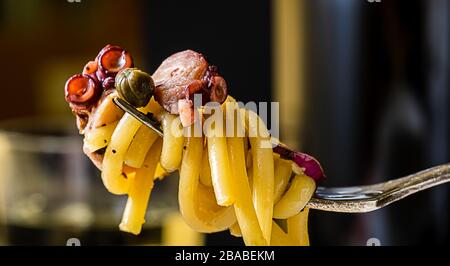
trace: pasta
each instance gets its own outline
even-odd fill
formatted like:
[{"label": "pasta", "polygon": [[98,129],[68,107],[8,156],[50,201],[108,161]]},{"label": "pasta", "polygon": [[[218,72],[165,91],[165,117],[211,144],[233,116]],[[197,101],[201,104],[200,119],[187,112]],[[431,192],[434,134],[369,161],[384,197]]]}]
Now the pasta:
[{"label": "pasta", "polygon": [[304,175],[296,175],[291,182],[290,188],[288,189],[280,200],[274,207],[273,217],[279,219],[285,219],[293,216],[301,211],[306,205],[309,200],[312,196],[315,190],[315,182],[310,178]]},{"label": "pasta", "polygon": [[91,130],[90,134],[86,134],[84,140],[84,144],[86,149],[90,151],[95,151],[103,148],[107,146],[110,142],[112,134],[114,130],[117,126],[118,120],[107,125]]},{"label": "pasta", "polygon": [[[102,180],[107,190],[116,195],[127,195],[128,198],[119,229],[136,235],[141,232],[155,180],[162,179],[170,173],[179,170],[178,202],[182,217],[191,228],[201,233],[210,233],[228,230],[233,236],[242,237],[245,245],[309,245],[307,228],[309,210],[306,206],[316,189],[315,179],[307,175],[306,168],[297,161],[292,151],[275,152],[271,144],[273,139],[261,118],[254,112],[240,107],[232,97],[228,96],[215,106],[213,115],[203,109],[191,109],[190,101],[183,97],[176,106],[170,97],[166,106],[157,100],[155,95],[149,102],[138,109],[141,113],[152,115],[161,123],[163,138],[128,114],[116,115],[109,114],[117,109],[107,103],[101,104],[107,108],[97,112],[96,120],[108,115],[107,121],[100,126],[87,128],[84,140],[85,152],[91,154],[91,160],[102,160],[96,163],[102,171]],[[178,74],[169,63],[165,72],[155,72],[154,78],[163,77],[169,72],[171,78]],[[221,89],[224,85],[218,75],[210,77],[210,83]],[[140,93],[137,87],[131,91],[121,90],[119,94],[129,98]],[[128,76],[119,76],[122,86],[130,86],[135,83],[126,83]],[[221,99],[220,90],[210,99]],[[86,107],[73,106],[79,102],[69,101],[74,109]],[[189,85],[189,90],[195,88],[195,82]],[[213,123],[204,121],[214,117]],[[135,72],[148,78],[144,72]],[[179,115],[173,114],[173,110],[179,111]],[[204,129],[198,135],[198,128]],[[108,101],[110,97],[105,97],[103,101]],[[129,74],[134,69],[127,69]],[[77,116],[80,123],[82,116]],[[103,156],[98,152],[104,150]]]},{"label": "pasta", "polygon": [[274,169],[274,204],[276,204],[280,199],[283,193],[285,192],[288,185],[291,177],[292,167],[290,162],[286,160],[278,158],[277,157],[274,161],[275,164]]},{"label": "pasta", "polygon": [[122,222],[119,226],[122,231],[126,231],[137,235],[140,233],[142,226],[145,222],[145,215],[147,208],[147,206],[154,183],[153,182],[153,178],[148,178],[153,176],[161,153],[161,140],[157,140],[149,151],[148,151],[143,163],[143,167],[136,170],[134,177],[130,179],[130,190],[128,194],[128,199],[123,216]]},{"label": "pasta", "polygon": [[207,142],[209,162],[211,170],[211,175],[212,183],[217,201],[218,204],[222,206],[229,206],[235,202],[235,196],[233,183],[227,150],[227,141],[223,131],[223,127],[221,127],[214,125],[204,133],[210,136],[207,138]]},{"label": "pasta", "polygon": [[[270,138],[257,130],[262,122],[255,113],[244,109],[237,109],[232,114],[234,118],[225,117],[226,122],[235,122],[235,128],[245,127],[245,136],[226,137],[221,127],[211,126],[210,131],[206,130],[207,137],[188,137],[178,136],[171,127],[179,127],[178,117],[162,112],[161,117],[164,134],[163,139],[133,118],[125,114],[120,120],[98,129],[89,138],[89,144],[94,147],[95,143],[102,143],[104,138],[108,140],[104,159],[102,176],[106,187],[114,194],[128,194],[128,199],[120,226],[121,230],[135,234],[139,234],[144,223],[144,218],[153,185],[153,179],[162,177],[178,169],[180,174],[179,191],[179,203],[181,214],[189,226],[198,232],[211,233],[229,229],[232,235],[243,238],[245,245],[308,245],[307,224],[308,209],[304,208],[315,190],[315,181],[304,174],[292,176],[292,162],[282,159],[263,143]],[[287,220],[289,233],[284,232],[280,226],[273,222],[273,218]],[[156,102],[152,101],[143,110],[155,109]],[[224,105],[230,105],[235,101],[230,99]],[[184,130],[193,130],[192,126]],[[98,144],[96,148],[106,146]],[[258,121],[251,125],[251,120]]]},{"label": "pasta", "polygon": [[225,230],[232,226],[236,221],[233,208],[220,206],[216,201],[213,189],[202,185],[199,181],[201,157],[203,153],[203,139],[198,137],[189,137],[186,144],[186,149],[183,158],[180,171],[179,194],[179,200],[180,210],[187,223],[194,229],[200,232],[210,233]]},{"label": "pasta", "polygon": [[208,149],[206,147],[203,152],[201,169],[200,176],[200,180],[201,184],[207,187],[212,187],[211,170],[209,163]]},{"label": "pasta", "polygon": [[157,139],[158,135],[146,126],[142,125],[138,130],[126,153],[125,160],[126,165],[136,168],[140,168],[144,162],[147,153],[152,145]]},{"label": "pasta", "polygon": [[[242,110],[247,120],[248,118],[248,132],[250,136],[255,136],[249,138],[250,144],[252,148],[253,187],[253,202],[255,206],[257,216],[265,239],[268,243],[270,242],[272,226],[273,207],[274,197],[274,174],[273,153],[271,147],[264,147],[264,141],[268,140],[267,128],[261,134],[257,127],[263,123],[255,113],[249,112]],[[267,136],[265,137],[260,135],[262,134]]]},{"label": "pasta", "polygon": [[114,194],[119,195],[127,194],[129,190],[129,181],[122,171],[126,153],[136,133],[141,125],[140,123],[129,115],[125,114],[118,124],[115,131],[113,133],[111,139],[111,143],[107,146],[103,161],[102,178],[104,184],[108,191]]},{"label": "pasta", "polygon": [[181,162],[183,145],[184,140],[179,131],[180,129],[178,128],[180,119],[173,115],[166,113],[162,114],[162,126],[164,134],[163,142],[163,146],[161,156],[161,166],[169,172],[177,170]]},{"label": "pasta", "polygon": [[309,210],[310,209],[306,208],[303,211],[287,219],[287,232],[284,232],[282,228],[278,224],[274,222],[272,223],[273,227],[273,231],[271,241],[271,245],[278,246],[309,246],[308,228],[308,223],[307,225]]}]

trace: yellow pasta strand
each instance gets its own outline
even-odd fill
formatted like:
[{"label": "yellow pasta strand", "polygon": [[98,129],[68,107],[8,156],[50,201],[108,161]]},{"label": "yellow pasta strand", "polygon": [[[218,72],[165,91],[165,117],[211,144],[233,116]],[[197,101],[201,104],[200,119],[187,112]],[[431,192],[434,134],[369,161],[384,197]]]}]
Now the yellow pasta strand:
[{"label": "yellow pasta strand", "polygon": [[147,154],[143,163],[143,167],[137,170],[134,178],[130,180],[131,185],[128,197],[128,199],[123,216],[121,224],[119,226],[120,230],[138,235],[141,232],[142,226],[145,222],[145,216],[150,195],[153,188],[153,177],[159,157],[161,152],[162,140],[158,139],[151,148]]},{"label": "yellow pasta strand", "polygon": [[207,187],[212,187],[211,170],[209,163],[208,149],[204,149],[202,158],[202,162],[200,176],[200,183]]},{"label": "yellow pasta strand", "polygon": [[294,240],[286,233],[282,230],[280,226],[274,222],[272,222],[272,233],[270,245],[273,246],[296,246],[296,244]]},{"label": "yellow pasta strand", "polygon": [[253,159],[252,156],[251,149],[249,149],[246,156],[246,165],[247,169],[250,169],[248,170],[252,169],[252,163]]},{"label": "yellow pasta strand", "polygon": [[143,163],[147,153],[152,145],[159,136],[151,129],[146,126],[142,125],[138,130],[134,138],[129,147],[125,157],[125,163],[130,166],[136,168],[140,168]]},{"label": "yellow pasta strand", "polygon": [[229,229],[231,235],[237,237],[242,237],[242,233],[238,223],[236,223],[232,225]]},{"label": "yellow pasta strand", "polygon": [[180,169],[180,175],[178,197],[179,201],[180,211],[187,224],[191,226],[195,230],[199,232],[209,233],[222,231],[227,229],[237,221],[232,207],[224,207],[217,205],[213,190],[204,186],[199,181],[199,176],[201,168],[203,145],[203,139],[199,137],[187,137],[186,147]]},{"label": "yellow pasta strand", "polygon": [[226,107],[226,119],[227,125],[234,123],[234,128],[235,130],[232,137],[227,138],[228,154],[232,175],[234,178],[232,181],[235,187],[235,191],[240,191],[236,194],[236,198],[234,206],[239,228],[246,245],[268,245],[269,243],[264,237],[253,205],[252,194],[247,173],[245,152],[246,148],[244,142],[248,140],[238,136],[237,133],[238,128],[244,128],[237,105],[228,104]]},{"label": "yellow pasta strand", "polygon": [[178,212],[169,214],[165,217],[164,216],[162,231],[162,239],[161,244],[165,246],[201,246],[204,242],[204,235],[195,231],[190,227],[186,223],[180,214]]},{"label": "yellow pasta strand", "polygon": [[158,163],[155,171],[154,177],[155,181],[157,179],[162,180],[163,178],[169,174],[161,165],[159,161]]},{"label": "yellow pasta strand", "polygon": [[123,165],[123,169],[122,170],[124,174],[125,174],[127,178],[131,178],[130,177],[134,178],[134,176],[136,173],[137,169],[126,165]]},{"label": "yellow pasta strand", "polygon": [[[207,142],[208,148],[209,162],[211,170],[211,177],[217,202],[220,206],[229,206],[233,204],[235,200],[235,196],[233,193],[233,177],[232,179],[227,149],[227,141],[223,130],[218,127],[213,126],[211,129],[207,129],[206,136],[207,134]],[[210,130],[214,130],[216,132],[211,132]]]},{"label": "yellow pasta strand", "polygon": [[315,181],[311,178],[303,174],[304,175],[296,175],[293,179],[288,190],[274,207],[273,217],[279,219],[285,219],[293,216],[300,212],[306,205],[312,196],[316,188]]},{"label": "yellow pasta strand", "polygon": [[162,167],[168,172],[172,172],[178,169],[180,165],[181,160],[184,141],[184,137],[182,135],[181,128],[178,127],[182,124],[180,122],[180,118],[174,115],[164,112],[161,117],[162,119],[161,123],[164,135],[163,144],[160,162]]},{"label": "yellow pasta strand", "polygon": [[103,163],[102,179],[105,186],[112,194],[122,195],[128,193],[129,187],[129,182],[122,173],[122,169],[125,156],[127,150],[132,141],[134,136],[141,124],[135,119],[126,113],[118,124],[112,136],[110,145],[108,145],[104,156]]},{"label": "yellow pasta strand", "polygon": [[304,208],[304,210],[297,214],[287,219],[288,230],[288,234],[290,238],[294,241],[296,245],[303,246],[309,246],[310,242],[309,243],[308,228],[308,222],[309,208]]},{"label": "yellow pasta strand", "polygon": [[[136,133],[142,124],[130,115],[126,113],[118,123],[112,135],[110,144],[107,146],[103,160],[102,179],[105,186],[112,194],[121,195],[128,193],[129,187],[129,182],[123,174],[122,169],[126,153]],[[156,108],[154,101],[150,101],[150,103],[145,107],[138,109],[142,112],[146,113]]]},{"label": "yellow pasta strand", "polygon": [[286,160],[279,158],[278,157],[275,161],[274,178],[275,178],[274,183],[275,184],[274,189],[274,204],[276,204],[280,199],[283,193],[285,192],[289,182],[292,172],[292,163]]},{"label": "yellow pasta strand", "polygon": [[270,243],[271,237],[274,194],[274,170],[273,153],[270,144],[270,136],[262,120],[254,112],[241,109],[241,112],[244,116],[247,123],[249,139],[250,141],[252,156],[253,180],[253,200],[256,212],[264,237],[268,243]]},{"label": "yellow pasta strand", "polygon": [[261,230],[252,200],[252,195],[246,171],[244,155],[244,147],[242,138],[235,137],[227,138],[228,148],[228,153],[230,160],[230,164],[233,165],[232,172],[234,179],[234,185],[239,192],[236,196],[234,207],[236,215],[243,238],[246,245],[266,245],[270,242],[266,241]]},{"label": "yellow pasta strand", "polygon": [[253,167],[251,167],[247,169],[248,176],[248,180],[250,187],[250,188],[253,193]]},{"label": "yellow pasta strand", "polygon": [[94,152],[105,147],[110,143],[111,137],[118,123],[118,121],[116,121],[106,125],[96,128],[91,129],[88,134],[85,134],[84,142],[84,146],[87,151],[90,152]]},{"label": "yellow pasta strand", "polygon": [[309,246],[308,225],[308,219],[309,209],[305,208],[303,211],[292,217],[287,220],[287,234],[274,222],[273,223],[272,235],[271,244],[273,246]]}]

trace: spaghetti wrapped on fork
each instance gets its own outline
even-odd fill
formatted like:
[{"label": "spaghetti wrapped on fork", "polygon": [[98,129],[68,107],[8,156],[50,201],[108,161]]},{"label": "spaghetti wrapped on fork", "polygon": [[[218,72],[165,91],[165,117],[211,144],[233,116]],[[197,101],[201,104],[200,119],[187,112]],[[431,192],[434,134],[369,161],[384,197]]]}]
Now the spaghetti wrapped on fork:
[{"label": "spaghetti wrapped on fork", "polygon": [[[308,210],[305,206],[315,191],[316,181],[324,177],[320,164],[313,157],[293,151],[278,143],[273,147],[273,141],[263,121],[254,112],[241,108],[228,93],[227,84],[216,67],[209,64],[202,54],[189,50],[176,53],[165,60],[152,76],[135,68],[130,54],[118,46],[109,45],[102,49],[98,56],[86,65],[82,74],[75,75],[68,80],[65,87],[66,99],[77,119],[78,130],[84,135],[84,152],[102,172],[102,180],[107,190],[116,195],[129,195],[119,230],[140,234],[155,179],[161,179],[168,174],[178,170],[180,177],[178,194],[180,211],[187,224],[199,232],[210,233],[229,229],[233,235],[242,236],[246,245],[308,245],[307,221]],[[116,107],[113,102],[114,97],[120,97],[160,123],[163,133],[162,137]],[[201,95],[201,107],[194,105],[194,95]],[[233,129],[231,137],[225,128],[231,125]]]}]

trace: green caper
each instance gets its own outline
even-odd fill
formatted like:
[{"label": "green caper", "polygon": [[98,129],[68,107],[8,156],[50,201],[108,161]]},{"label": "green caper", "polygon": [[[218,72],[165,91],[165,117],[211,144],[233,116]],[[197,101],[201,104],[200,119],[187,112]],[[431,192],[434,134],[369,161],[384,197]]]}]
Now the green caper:
[{"label": "green caper", "polygon": [[115,79],[115,86],[119,96],[132,105],[136,108],[146,106],[152,97],[155,86],[152,77],[148,74],[136,68],[128,68],[120,71],[117,75]]}]

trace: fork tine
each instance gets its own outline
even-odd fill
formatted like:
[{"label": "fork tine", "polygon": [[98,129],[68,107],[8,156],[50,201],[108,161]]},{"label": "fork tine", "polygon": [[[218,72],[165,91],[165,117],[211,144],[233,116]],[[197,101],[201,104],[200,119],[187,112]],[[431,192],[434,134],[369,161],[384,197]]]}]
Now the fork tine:
[{"label": "fork tine", "polygon": [[113,99],[113,101],[117,107],[118,106],[121,109],[126,112],[151,129],[156,132],[159,136],[163,137],[163,133],[160,127],[160,123],[157,121],[141,112],[131,105],[125,101],[117,97]]}]

